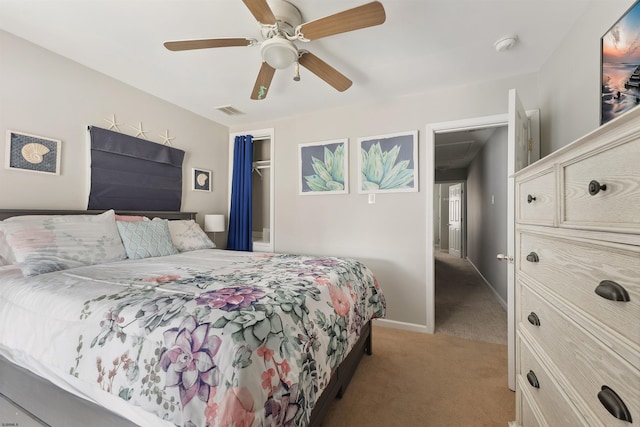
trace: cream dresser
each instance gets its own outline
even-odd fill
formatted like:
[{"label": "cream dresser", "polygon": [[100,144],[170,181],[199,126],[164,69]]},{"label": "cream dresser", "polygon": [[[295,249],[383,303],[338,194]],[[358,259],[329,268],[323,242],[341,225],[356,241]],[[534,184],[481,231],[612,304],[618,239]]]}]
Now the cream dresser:
[{"label": "cream dresser", "polygon": [[516,295],[516,420],[512,426],[640,426],[640,106],[522,170],[516,174]]}]

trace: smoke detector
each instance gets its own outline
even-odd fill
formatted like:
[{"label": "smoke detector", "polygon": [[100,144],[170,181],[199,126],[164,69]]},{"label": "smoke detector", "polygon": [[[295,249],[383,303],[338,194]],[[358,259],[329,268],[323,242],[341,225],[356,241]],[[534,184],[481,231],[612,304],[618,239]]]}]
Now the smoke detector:
[{"label": "smoke detector", "polygon": [[506,36],[501,38],[494,43],[494,47],[497,52],[502,52],[510,49],[517,43],[518,39],[519,38],[515,35],[511,35],[513,36]]}]

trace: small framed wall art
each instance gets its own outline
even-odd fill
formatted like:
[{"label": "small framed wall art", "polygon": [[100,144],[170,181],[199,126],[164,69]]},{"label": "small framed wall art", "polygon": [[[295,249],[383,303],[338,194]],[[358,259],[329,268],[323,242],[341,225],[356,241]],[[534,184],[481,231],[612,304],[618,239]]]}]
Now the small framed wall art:
[{"label": "small framed wall art", "polygon": [[299,195],[307,195],[347,194],[349,190],[348,183],[348,138],[328,141],[299,144]]},{"label": "small framed wall art", "polygon": [[640,43],[640,1],[638,1],[601,37],[601,125],[640,105],[640,51],[638,47]]},{"label": "small framed wall art", "polygon": [[362,194],[371,193],[400,192],[418,192],[418,144],[417,131],[408,131],[400,133],[360,138],[358,140],[359,155],[358,160],[359,177],[358,186],[358,192]]},{"label": "small framed wall art", "polygon": [[31,172],[43,173],[60,175],[60,167],[61,141],[45,137],[8,130],[6,137],[6,144],[5,167],[8,169]]},{"label": "small framed wall art", "polygon": [[212,179],[212,171],[199,168],[192,168],[192,191],[203,191],[210,192],[212,189],[211,181]]}]

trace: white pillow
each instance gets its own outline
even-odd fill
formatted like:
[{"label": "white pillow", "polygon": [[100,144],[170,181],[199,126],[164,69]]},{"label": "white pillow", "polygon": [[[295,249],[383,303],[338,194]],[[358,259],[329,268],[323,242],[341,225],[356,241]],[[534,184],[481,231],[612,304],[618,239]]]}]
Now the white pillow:
[{"label": "white pillow", "polygon": [[35,215],[28,219],[22,219],[14,221],[3,221],[5,239],[15,258],[15,262],[26,277],[45,273],[88,265],[125,259],[126,255],[116,224],[114,211],[110,210],[98,215],[59,215],[39,217]]},{"label": "white pillow", "polygon": [[[180,252],[191,251],[201,249],[208,249],[215,248],[215,245],[206,234],[194,220],[173,220],[168,221],[169,231],[174,245]],[[159,218],[154,218],[154,221],[159,220]]]}]

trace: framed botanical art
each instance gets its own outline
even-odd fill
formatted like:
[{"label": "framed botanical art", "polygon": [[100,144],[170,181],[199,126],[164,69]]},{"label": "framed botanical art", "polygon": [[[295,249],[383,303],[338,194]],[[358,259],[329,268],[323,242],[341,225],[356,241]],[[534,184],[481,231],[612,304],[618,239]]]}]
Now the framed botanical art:
[{"label": "framed botanical art", "polygon": [[347,194],[349,190],[348,183],[348,138],[328,141],[299,144],[299,195],[307,195]]},{"label": "framed botanical art", "polygon": [[212,188],[211,179],[212,181],[212,172],[209,170],[198,168],[192,168],[192,191],[203,191],[210,192]]},{"label": "framed botanical art", "polygon": [[617,117],[627,111],[640,105],[640,44],[640,1],[637,1],[604,35],[601,40],[601,125]]},{"label": "framed botanical art", "polygon": [[418,191],[418,145],[417,130],[399,133],[369,137],[359,138],[358,143],[359,154],[358,159],[358,193],[413,192]]},{"label": "framed botanical art", "polygon": [[9,169],[32,172],[60,175],[60,163],[61,141],[59,140],[8,130],[6,138],[6,144],[5,167]]}]

